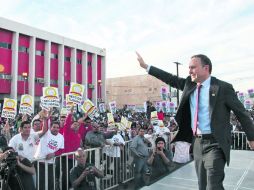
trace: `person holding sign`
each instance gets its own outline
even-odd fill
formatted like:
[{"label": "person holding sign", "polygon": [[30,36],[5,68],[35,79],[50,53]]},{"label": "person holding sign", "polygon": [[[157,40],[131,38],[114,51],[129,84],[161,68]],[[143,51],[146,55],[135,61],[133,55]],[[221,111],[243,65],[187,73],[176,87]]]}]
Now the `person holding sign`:
[{"label": "person holding sign", "polygon": [[42,130],[36,133],[31,133],[31,123],[28,121],[23,121],[20,126],[20,133],[16,135],[11,138],[8,146],[12,147],[17,153],[18,151],[19,156],[25,157],[31,161],[34,159],[35,151],[36,144],[39,138],[40,138],[47,132],[48,126],[47,127],[48,120],[47,111],[43,110],[40,112],[40,116],[43,121]]},{"label": "person holding sign", "polygon": [[[65,153],[72,152],[76,150],[81,147],[83,137],[86,132],[86,128],[84,126],[84,121],[87,117],[86,113],[83,117],[79,118],[78,117],[74,112],[74,106],[72,106],[70,111],[65,120],[63,128],[61,128],[62,133],[64,138],[64,147],[61,151],[61,153]],[[61,157],[62,161],[62,185],[63,183],[62,189],[68,189],[68,186],[70,186],[69,182],[67,180],[67,175],[66,170],[67,172],[67,167],[66,163],[68,162],[68,172],[74,166],[73,163],[73,158],[74,157],[71,156],[67,157]],[[60,166],[60,159],[56,159],[56,164],[59,169]]]}]

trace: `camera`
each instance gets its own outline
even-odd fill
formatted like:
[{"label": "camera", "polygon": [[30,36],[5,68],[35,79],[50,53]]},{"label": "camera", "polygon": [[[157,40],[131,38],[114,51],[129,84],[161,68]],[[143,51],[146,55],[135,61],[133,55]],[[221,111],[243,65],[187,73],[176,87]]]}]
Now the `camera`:
[{"label": "camera", "polygon": [[15,170],[17,163],[17,158],[18,154],[17,152],[9,151],[8,150],[8,154],[7,158],[2,161],[0,170],[0,174],[2,177],[13,171],[11,170]]},{"label": "camera", "polygon": [[18,153],[17,152],[9,151],[8,150],[8,155],[6,159],[5,158],[3,162],[6,162],[8,166],[9,165],[14,165],[12,164],[16,165],[17,163],[17,159]]},{"label": "camera", "polygon": [[89,173],[93,173],[93,168],[94,167],[90,166],[86,168],[86,171],[89,171]]}]

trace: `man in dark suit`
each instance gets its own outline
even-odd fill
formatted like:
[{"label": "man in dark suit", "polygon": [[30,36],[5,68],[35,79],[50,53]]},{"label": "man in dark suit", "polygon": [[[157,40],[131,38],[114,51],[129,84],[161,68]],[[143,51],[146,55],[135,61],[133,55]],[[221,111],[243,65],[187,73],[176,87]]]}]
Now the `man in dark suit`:
[{"label": "man in dark suit", "polygon": [[238,99],[232,85],[211,76],[212,66],[210,59],[206,56],[201,54],[192,56],[189,65],[189,76],[186,78],[181,78],[171,74],[152,66],[147,65],[139,54],[136,52],[138,57],[137,58],[141,67],[147,70],[149,74],[159,79],[173,87],[183,91],[180,104],[175,118],[179,126],[179,132],[173,141],[185,141],[194,143],[194,149],[193,151],[196,171],[198,179],[199,190],[223,190],[224,171],[225,163],[229,164],[230,158],[231,131],[230,126],[230,112],[233,111],[242,125],[248,139],[251,149],[254,149],[254,125],[248,113],[244,108],[242,104]]}]

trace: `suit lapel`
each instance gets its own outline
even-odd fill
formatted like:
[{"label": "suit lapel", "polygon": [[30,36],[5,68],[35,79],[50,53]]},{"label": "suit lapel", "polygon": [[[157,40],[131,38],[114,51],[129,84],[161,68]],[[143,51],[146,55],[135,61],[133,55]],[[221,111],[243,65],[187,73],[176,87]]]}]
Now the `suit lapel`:
[{"label": "suit lapel", "polygon": [[218,94],[218,92],[219,88],[217,79],[215,77],[211,77],[211,81],[209,93],[209,104],[210,104],[209,108],[209,112],[210,118],[211,118],[214,108]]}]

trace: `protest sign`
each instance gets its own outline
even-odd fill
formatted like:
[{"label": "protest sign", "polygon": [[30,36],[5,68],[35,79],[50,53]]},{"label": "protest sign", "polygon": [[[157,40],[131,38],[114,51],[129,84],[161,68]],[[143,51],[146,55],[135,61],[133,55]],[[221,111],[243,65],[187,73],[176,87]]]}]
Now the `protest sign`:
[{"label": "protest sign", "polygon": [[52,87],[43,87],[43,96],[39,99],[41,100],[41,104],[40,104],[43,109],[48,110],[53,107],[60,107],[60,102],[58,92],[58,88]]},{"label": "protest sign", "polygon": [[254,89],[249,89],[248,92],[250,98],[254,98]]},{"label": "protest sign", "polygon": [[116,103],[114,100],[113,102],[109,102],[109,107],[112,114],[115,114],[116,112]]},{"label": "protest sign", "polygon": [[161,102],[156,102],[155,107],[156,111],[159,112],[160,112],[161,108]]},{"label": "protest sign", "polygon": [[114,120],[113,114],[111,113],[107,113],[108,123],[108,125],[110,125],[114,124],[115,121]]},{"label": "protest sign", "polygon": [[144,105],[144,112],[147,112],[147,102],[144,102],[143,107]]},{"label": "protest sign", "polygon": [[163,113],[166,113],[167,111],[167,101],[162,101],[161,104],[161,109]]},{"label": "protest sign", "polygon": [[89,112],[94,106],[93,102],[88,99],[86,99],[83,104],[81,108],[85,113]]},{"label": "protest sign", "polygon": [[169,102],[168,100],[167,105],[167,112],[170,113],[175,113],[175,103],[173,102]]},{"label": "protest sign", "polygon": [[239,92],[238,95],[238,99],[243,103],[244,103],[245,97],[243,92]]},{"label": "protest sign", "polygon": [[130,121],[128,121],[128,124],[127,129],[131,129],[132,122]]},{"label": "protest sign", "polygon": [[251,100],[246,100],[245,99],[244,104],[245,109],[250,110],[252,109],[253,103]]},{"label": "protest sign", "polygon": [[126,129],[128,126],[128,119],[126,117],[122,116],[121,118],[121,122],[120,122]]},{"label": "protest sign", "polygon": [[106,112],[105,103],[99,103],[99,109],[100,113],[105,113]]},{"label": "protest sign", "polygon": [[158,120],[158,118],[157,111],[153,111],[152,113],[151,111],[151,121],[154,120]]},{"label": "protest sign", "polygon": [[93,102],[92,102],[88,99],[86,99],[82,105],[81,108],[84,112],[85,113],[87,113],[89,118],[93,120],[99,117],[99,114],[97,109],[94,105]]},{"label": "protest sign", "polygon": [[161,88],[161,96],[162,100],[167,100],[168,96],[168,88],[163,86]]},{"label": "protest sign", "polygon": [[75,103],[71,101],[70,102],[69,94],[66,94],[66,100],[64,102],[63,107],[67,109],[68,111],[69,112],[74,105],[75,107]]},{"label": "protest sign", "polygon": [[77,83],[73,83],[72,81],[69,93],[69,99],[70,101],[75,103],[77,104],[81,104],[81,103],[83,99],[84,87],[85,89],[84,85],[79,84]]},{"label": "protest sign", "polygon": [[23,114],[27,114],[31,116],[31,115],[33,112],[33,105],[34,103],[33,96],[26,94],[24,95],[22,95],[21,98],[19,113]]},{"label": "protest sign", "polygon": [[115,123],[118,128],[119,131],[124,131],[126,128],[123,123],[119,122],[121,123]]},{"label": "protest sign", "polygon": [[14,119],[15,119],[17,108],[17,101],[15,99],[5,98],[4,99],[3,109],[2,112],[1,117],[5,118]]},{"label": "protest sign", "polygon": [[127,105],[127,110],[131,111],[135,111],[136,105]]}]

